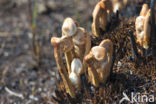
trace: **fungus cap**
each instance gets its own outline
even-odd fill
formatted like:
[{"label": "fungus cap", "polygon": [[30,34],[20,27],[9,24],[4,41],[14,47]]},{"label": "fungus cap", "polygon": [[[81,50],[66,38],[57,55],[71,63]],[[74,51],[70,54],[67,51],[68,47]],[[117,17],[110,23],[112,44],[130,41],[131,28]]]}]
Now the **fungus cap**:
[{"label": "fungus cap", "polygon": [[72,72],[71,72],[69,76],[69,78],[72,83],[75,87],[79,86],[80,82],[80,79],[76,73]]},{"label": "fungus cap", "polygon": [[74,47],[72,43],[74,43],[72,41],[72,37],[68,36],[63,36],[60,38],[56,37],[52,37],[51,40],[51,44],[55,45],[54,46],[54,47],[58,47],[61,51],[66,52],[70,51],[73,47]]},{"label": "fungus cap", "polygon": [[91,50],[96,60],[97,59],[99,61],[105,60],[106,56],[106,49],[100,46],[96,46],[91,49]]},{"label": "fungus cap", "polygon": [[85,43],[85,33],[86,33],[84,29],[80,27],[79,27],[75,36],[73,36],[73,42],[78,45],[81,45]]},{"label": "fungus cap", "polygon": [[68,36],[73,36],[75,34],[77,30],[77,26],[75,22],[72,18],[68,17],[64,20],[62,27],[62,31],[63,35]]},{"label": "fungus cap", "polygon": [[145,18],[144,16],[138,16],[136,19],[135,26],[136,24],[136,29],[137,31],[142,32],[143,31],[143,27]]},{"label": "fungus cap", "polygon": [[117,2],[114,6],[113,9],[114,14],[115,13],[121,9],[121,3]]},{"label": "fungus cap", "polygon": [[82,61],[81,63],[80,59],[76,58],[74,58],[71,64],[71,71],[77,73],[75,74],[80,74],[83,68]]}]

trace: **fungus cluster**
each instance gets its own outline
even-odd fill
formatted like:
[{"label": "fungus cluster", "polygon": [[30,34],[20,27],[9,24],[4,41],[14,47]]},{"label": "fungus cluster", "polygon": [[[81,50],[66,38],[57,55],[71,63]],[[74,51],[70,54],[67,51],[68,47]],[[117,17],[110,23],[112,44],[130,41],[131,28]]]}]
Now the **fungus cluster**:
[{"label": "fungus cluster", "polygon": [[110,17],[112,13],[112,2],[109,0],[101,0],[101,1],[97,3],[93,11],[93,15],[92,13],[93,19],[92,28],[92,32],[94,36],[99,37],[100,31],[101,28],[104,32],[106,29],[107,24],[110,22]]},{"label": "fungus cluster", "polygon": [[[91,49],[91,40],[90,36],[86,31],[86,30],[78,25],[77,21],[69,17],[64,20],[62,27],[62,37],[58,38],[59,37],[52,37],[51,42],[54,47],[54,54],[57,65],[58,68],[64,84],[66,89],[66,92],[70,94],[70,96],[74,98],[75,96],[75,91],[80,89],[81,87],[81,81],[80,76],[86,72],[88,72],[89,76],[86,76],[90,81],[93,85],[98,86],[99,83],[105,83],[107,78],[109,75],[110,71],[110,67],[112,55],[113,48],[112,42],[109,40],[105,40],[98,46],[96,46]],[[64,53],[66,63],[64,65],[63,60],[62,53]],[[90,58],[92,59],[88,59],[89,56],[94,56]],[[91,60],[91,63],[89,63],[89,60]],[[97,63],[98,67],[97,69],[96,65]],[[96,80],[95,84],[94,80]]]},{"label": "fungus cluster", "polygon": [[74,87],[73,87],[71,82],[68,76],[67,70],[63,62],[63,58],[61,56],[62,53],[66,53],[70,51],[71,51],[74,46],[72,41],[72,37],[70,36],[66,37],[62,37],[60,38],[54,37],[52,37],[51,42],[54,47],[54,54],[57,66],[59,70],[59,72],[63,80],[64,86],[65,84],[66,92],[70,94],[71,97],[75,97]]},{"label": "fungus cluster", "polygon": [[[58,38],[56,37],[52,37],[51,42],[54,47],[54,54],[57,64],[57,66],[58,68],[65,85],[65,87],[67,91],[71,96],[71,97],[75,97],[75,88],[76,90],[80,89],[81,82],[80,79],[80,75],[84,73],[85,71],[85,66],[84,57],[89,53],[91,46],[91,42],[90,35],[88,35],[85,29],[81,27],[79,27],[77,21],[73,20],[73,19],[69,17],[65,19],[62,26],[62,37]],[[61,53],[64,53],[65,58],[66,62],[66,66],[63,62],[63,57],[61,57]]]},{"label": "fungus cluster", "polygon": [[[79,26],[77,21],[69,17],[67,17],[64,21],[62,27],[62,37],[58,38],[56,37],[52,37],[51,42],[54,47],[54,54],[58,69],[63,80],[63,82],[65,86],[66,92],[69,93],[72,98],[75,98],[75,91],[81,89],[81,81],[80,77],[83,73],[89,80],[90,83],[96,87],[98,87],[100,82],[101,83],[105,84],[107,80],[110,75],[112,63],[113,51],[113,45],[112,41],[108,39],[104,39],[99,45],[100,46],[95,46],[91,48],[91,38],[90,36],[84,28],[80,27]],[[101,0],[101,1],[97,3],[94,9],[93,14],[92,32],[93,36],[99,37],[100,35],[100,30],[101,28],[104,32],[106,29],[106,25],[110,22],[110,18],[113,12],[115,13],[120,10],[122,9],[122,5],[127,5],[128,0]],[[135,25],[136,29],[136,42],[141,46],[146,49],[148,49],[149,45],[148,47],[150,36],[150,9],[149,9],[147,4],[144,4],[140,13],[140,16],[137,17]],[[65,58],[65,63],[63,63],[63,59],[62,54],[64,54]]]},{"label": "fungus cluster", "polygon": [[148,49],[149,47],[150,33],[151,29],[150,31],[151,27],[150,22],[150,9],[149,9],[147,4],[143,4],[140,14],[136,19],[135,25],[136,31],[136,43],[138,44],[145,49]]},{"label": "fungus cluster", "polygon": [[100,37],[98,36],[102,34],[100,34],[102,29],[103,32],[104,31],[106,31],[106,28],[111,21],[110,22],[112,14],[115,13],[116,15],[117,11],[121,11],[128,3],[128,0],[102,0],[98,2],[94,8],[92,15],[93,19],[92,28],[92,34],[96,37]]}]

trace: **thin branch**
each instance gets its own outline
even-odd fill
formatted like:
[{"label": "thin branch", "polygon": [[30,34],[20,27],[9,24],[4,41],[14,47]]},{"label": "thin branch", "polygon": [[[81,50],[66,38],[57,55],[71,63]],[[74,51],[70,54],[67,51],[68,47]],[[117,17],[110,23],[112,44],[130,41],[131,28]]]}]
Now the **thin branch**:
[{"label": "thin branch", "polygon": [[115,50],[116,50],[116,46],[114,44],[113,49],[113,53],[111,65],[110,74],[110,79],[111,77],[113,72],[113,68],[115,60],[116,55]]},{"label": "thin branch", "polygon": [[155,0],[151,0],[151,8],[150,6],[151,10],[151,40],[150,38],[151,43],[150,44],[152,48],[153,57],[156,58],[156,32],[155,28],[156,30],[155,25],[155,14],[154,10],[155,4]]},{"label": "thin branch", "polygon": [[18,93],[12,91],[6,87],[5,86],[5,91],[9,93],[11,95],[24,99],[24,96],[22,94]]},{"label": "thin branch", "polygon": [[137,58],[141,57],[140,56],[138,53],[137,49],[136,44],[133,33],[131,32],[133,31],[129,31],[131,43],[132,48],[133,52],[133,55]]}]

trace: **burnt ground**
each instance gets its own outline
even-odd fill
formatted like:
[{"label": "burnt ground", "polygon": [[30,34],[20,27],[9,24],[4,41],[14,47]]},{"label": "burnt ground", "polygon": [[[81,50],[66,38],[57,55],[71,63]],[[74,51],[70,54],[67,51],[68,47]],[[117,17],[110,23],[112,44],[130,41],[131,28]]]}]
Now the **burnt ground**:
[{"label": "burnt ground", "polygon": [[[58,71],[53,54],[53,48],[50,43],[50,38],[53,36],[61,36],[61,26],[64,19],[69,16],[74,18],[79,21],[80,26],[85,27],[91,35],[91,28],[90,28],[92,20],[91,14],[95,4],[99,0],[64,0],[62,3],[62,0],[53,0],[52,5],[49,6],[45,3],[49,0],[42,1],[42,0],[38,4],[45,4],[39,7],[45,6],[46,10],[44,11],[40,11],[37,17],[37,22],[35,32],[40,48],[40,54],[39,63],[36,62],[36,56],[33,55],[32,36],[30,22],[29,18],[30,16],[28,2],[24,0],[11,0],[13,1],[5,0],[6,1],[0,0],[0,67],[0,103],[2,104],[23,103],[21,104],[56,103],[65,104],[72,103],[70,104],[81,103],[90,103],[98,104],[109,103],[118,103],[123,96],[122,95],[123,90],[129,97],[131,92],[138,92],[143,93],[156,94],[156,64],[150,56],[136,61],[133,61],[131,57],[132,55],[132,51],[130,41],[129,30],[135,33],[134,23],[135,21],[135,16],[140,9],[141,4],[137,4],[128,7],[122,11],[120,18],[117,21],[113,21],[109,26],[109,30],[103,34],[100,38],[96,38],[92,37],[92,46],[99,44],[102,39],[108,38],[112,40],[115,44],[116,48],[115,56],[115,62],[113,68],[113,73],[110,79],[106,85],[101,85],[99,88],[95,88],[88,83],[86,78],[82,76],[83,84],[82,92],[77,92],[77,99],[72,99],[65,93],[63,85],[59,78]],[[12,95],[11,96],[7,90],[7,88],[14,92],[18,93],[23,95],[23,98]]]},{"label": "burnt ground", "polygon": [[[71,103],[72,104],[78,103],[79,104],[118,104],[121,99],[123,96],[123,92],[127,94],[130,98],[131,96],[131,92],[137,93],[138,92],[142,94],[150,94],[155,95],[156,87],[156,61],[150,55],[147,57],[142,56],[141,58],[135,59],[134,58],[133,49],[132,51],[131,44],[130,35],[130,31],[134,33],[135,35],[135,29],[134,24],[135,18],[131,18],[127,19],[123,18],[121,18],[117,21],[114,22],[118,24],[109,25],[113,28],[113,29],[105,33],[99,38],[92,37],[92,46],[100,44],[101,40],[105,39],[107,38],[112,40],[114,44],[115,48],[115,60],[113,68],[113,73],[112,73],[110,78],[107,82],[106,85],[101,85],[97,88],[93,87],[90,83],[89,84],[86,77],[82,76],[82,90],[78,91],[76,99],[74,99],[70,98],[68,94],[64,91],[64,88],[61,81],[58,81],[57,89],[55,91],[56,95],[53,97],[53,101],[60,104],[66,103],[65,104]],[[131,102],[125,102],[122,103],[124,104],[128,104]]]}]

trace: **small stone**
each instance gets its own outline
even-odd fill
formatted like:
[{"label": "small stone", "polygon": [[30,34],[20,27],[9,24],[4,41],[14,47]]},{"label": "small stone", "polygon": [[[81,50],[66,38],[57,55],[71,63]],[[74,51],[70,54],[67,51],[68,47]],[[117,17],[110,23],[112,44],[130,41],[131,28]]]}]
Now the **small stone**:
[{"label": "small stone", "polygon": [[56,97],[56,93],[53,91],[51,95],[55,97]]},{"label": "small stone", "polygon": [[46,4],[48,8],[52,9],[53,10],[54,10],[58,9],[58,5],[57,5],[56,1],[52,0],[48,0]]},{"label": "small stone", "polygon": [[32,95],[30,95],[29,98],[33,100],[38,101],[39,100],[38,97],[36,97]]},{"label": "small stone", "polygon": [[28,49],[29,47],[28,43],[27,45],[26,43],[24,46],[24,49]]},{"label": "small stone", "polygon": [[54,76],[55,76],[55,72],[51,72],[51,75]]},{"label": "small stone", "polygon": [[119,60],[118,62],[118,66],[121,67],[122,65],[122,64]]},{"label": "small stone", "polygon": [[46,11],[47,9],[44,3],[38,3],[38,13],[40,14]]},{"label": "small stone", "polygon": [[133,73],[130,69],[130,75],[134,74]]},{"label": "small stone", "polygon": [[8,52],[4,52],[4,56],[7,57],[9,56],[9,53]]},{"label": "small stone", "polygon": [[28,34],[29,39],[32,39],[33,37],[33,35],[30,31]]},{"label": "small stone", "polygon": [[94,91],[96,89],[92,86],[91,85],[91,90]]},{"label": "small stone", "polygon": [[42,90],[42,88],[38,88],[38,91],[41,92]]},{"label": "small stone", "polygon": [[27,0],[13,0],[12,2],[16,4],[18,6],[20,6],[27,3],[29,1]]}]

